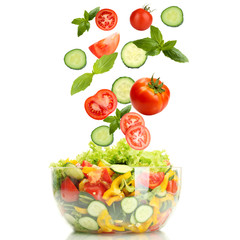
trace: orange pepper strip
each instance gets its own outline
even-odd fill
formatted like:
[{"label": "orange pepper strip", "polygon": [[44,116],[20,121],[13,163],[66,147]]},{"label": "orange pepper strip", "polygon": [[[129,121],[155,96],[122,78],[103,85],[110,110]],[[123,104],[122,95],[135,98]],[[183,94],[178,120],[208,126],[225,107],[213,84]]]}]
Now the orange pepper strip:
[{"label": "orange pepper strip", "polygon": [[87,212],[88,214],[87,209],[81,208],[75,206],[74,209],[78,212],[82,214],[87,214]]},{"label": "orange pepper strip", "polygon": [[100,227],[101,230],[99,231],[106,232],[112,232],[112,229],[107,226],[105,221],[108,214],[108,211],[107,210],[103,210],[100,214],[97,219],[97,222]]},{"label": "orange pepper strip", "polygon": [[98,164],[99,167],[105,167],[107,170],[110,176],[112,176],[114,173],[110,168],[103,163],[104,162],[99,161]]},{"label": "orange pepper strip", "polygon": [[118,196],[111,197],[111,198],[106,201],[107,205],[110,206],[115,202],[121,201],[124,197],[125,196],[124,193],[121,192]]},{"label": "orange pepper strip", "polygon": [[90,167],[83,167],[82,172],[86,174],[88,174],[88,173],[96,170],[96,168]]}]

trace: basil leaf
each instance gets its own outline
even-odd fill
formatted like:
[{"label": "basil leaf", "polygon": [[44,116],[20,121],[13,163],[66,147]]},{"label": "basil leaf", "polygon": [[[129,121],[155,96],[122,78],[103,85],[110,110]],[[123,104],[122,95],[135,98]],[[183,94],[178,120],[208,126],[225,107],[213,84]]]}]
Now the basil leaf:
[{"label": "basil leaf", "polygon": [[121,118],[126,114],[130,112],[131,111],[131,107],[133,106],[129,105],[125,107],[121,110]]},{"label": "basil leaf", "polygon": [[75,80],[73,83],[71,90],[71,95],[73,95],[79,92],[84,90],[90,85],[92,81],[93,75],[92,73],[86,73],[82,75],[76,79]]},{"label": "basil leaf", "polygon": [[161,50],[159,47],[151,51],[148,51],[146,54],[146,55],[151,56],[155,56],[160,54]]},{"label": "basil leaf", "polygon": [[176,45],[177,41],[175,40],[173,41],[169,41],[165,43],[164,44],[162,48],[162,50],[170,50]]},{"label": "basil leaf", "polygon": [[77,18],[75,19],[71,22],[72,24],[79,25],[83,22],[85,22],[85,19],[83,18]]},{"label": "basil leaf", "polygon": [[90,28],[90,22],[86,22],[86,28],[88,32]]},{"label": "basil leaf", "polygon": [[93,67],[93,73],[96,74],[100,74],[104,73],[108,71],[112,68],[117,57],[118,53],[112,53],[114,54],[106,55],[102,56],[101,58],[96,61]]},{"label": "basil leaf", "polygon": [[110,125],[109,131],[110,135],[114,133],[119,127],[119,122],[115,119]]},{"label": "basil leaf", "polygon": [[145,38],[143,39],[142,39],[134,41],[133,42],[137,47],[142,49],[148,52],[149,51],[151,51],[159,47],[159,43],[157,41],[150,38]]},{"label": "basil leaf", "polygon": [[157,27],[151,26],[150,29],[151,39],[155,40],[156,41],[157,41],[160,45],[163,39],[161,32]]},{"label": "basil leaf", "polygon": [[121,112],[117,107],[116,112],[116,116],[119,120],[121,117]]},{"label": "basil leaf", "polygon": [[113,122],[116,118],[115,116],[109,116],[102,121],[109,123]]},{"label": "basil leaf", "polygon": [[95,19],[95,17],[100,10],[100,7],[98,7],[94,9],[89,12],[89,21],[93,19],[94,17]]},{"label": "basil leaf", "polygon": [[84,21],[85,22],[81,22],[78,26],[78,37],[82,35],[86,30],[87,29],[86,26],[86,22]]},{"label": "basil leaf", "polygon": [[180,63],[188,62],[188,58],[179,50],[174,47],[170,50],[164,50],[163,52],[166,57],[168,57],[173,60],[177,62],[182,62]]},{"label": "basil leaf", "polygon": [[89,21],[89,14],[85,9],[84,13],[84,17],[86,21]]}]

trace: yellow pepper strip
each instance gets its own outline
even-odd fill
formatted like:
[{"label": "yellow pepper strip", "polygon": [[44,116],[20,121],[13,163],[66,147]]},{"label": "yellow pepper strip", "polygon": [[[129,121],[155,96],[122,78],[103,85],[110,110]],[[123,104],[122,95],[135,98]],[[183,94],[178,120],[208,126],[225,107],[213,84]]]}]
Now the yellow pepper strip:
[{"label": "yellow pepper strip", "polygon": [[87,212],[88,214],[87,209],[81,208],[75,206],[74,209],[78,212],[82,214],[87,214]]},{"label": "yellow pepper strip", "polygon": [[106,191],[103,196],[104,201],[105,200],[108,200],[110,198],[120,194],[121,192],[120,188],[120,184],[121,184],[123,179],[125,179],[125,180],[131,177],[131,172],[128,172],[126,173],[122,175],[121,175],[115,179],[114,180],[111,185],[111,188]]},{"label": "yellow pepper strip", "polygon": [[112,219],[110,215],[108,214],[105,220],[106,222],[107,227],[108,227],[114,230],[119,231],[125,231],[125,228],[123,226],[119,227],[121,226],[116,226],[113,224],[112,223]]},{"label": "yellow pepper strip", "polygon": [[170,170],[165,176],[163,181],[160,186],[161,186],[161,191],[165,191],[167,187],[168,183],[168,179],[174,175],[175,174],[174,171]]},{"label": "yellow pepper strip", "polygon": [[86,174],[88,174],[88,173],[96,170],[96,168],[90,167],[83,167],[82,172]]},{"label": "yellow pepper strip", "polygon": [[138,228],[140,233],[146,232],[152,223],[153,221],[152,217],[144,223],[140,224],[140,226]]},{"label": "yellow pepper strip", "polygon": [[160,212],[158,208],[154,207],[154,212],[152,217],[153,221],[153,225],[157,224],[159,220],[158,220],[161,213]]},{"label": "yellow pepper strip", "polygon": [[69,158],[65,160],[65,163],[71,163],[75,165],[78,163],[76,160],[69,160]]},{"label": "yellow pepper strip", "polygon": [[110,176],[112,176],[114,173],[110,168],[106,166],[103,162],[99,161],[98,164],[99,167],[105,167],[107,170]]},{"label": "yellow pepper strip", "polygon": [[100,214],[97,219],[97,222],[100,227],[100,231],[103,232],[112,232],[112,229],[107,226],[105,222],[105,219],[108,214],[108,211],[107,210],[103,210]]},{"label": "yellow pepper strip", "polygon": [[137,190],[128,195],[128,197],[140,195],[141,194],[140,191]]},{"label": "yellow pepper strip", "polygon": [[115,202],[120,201],[125,197],[124,193],[122,191],[119,195],[112,197],[106,201],[107,205],[110,206]]},{"label": "yellow pepper strip", "polygon": [[153,197],[149,204],[150,206],[154,207],[159,208],[160,202],[159,203],[159,198],[155,197]]},{"label": "yellow pepper strip", "polygon": [[84,184],[89,181],[85,178],[79,183],[79,191],[84,191]]}]

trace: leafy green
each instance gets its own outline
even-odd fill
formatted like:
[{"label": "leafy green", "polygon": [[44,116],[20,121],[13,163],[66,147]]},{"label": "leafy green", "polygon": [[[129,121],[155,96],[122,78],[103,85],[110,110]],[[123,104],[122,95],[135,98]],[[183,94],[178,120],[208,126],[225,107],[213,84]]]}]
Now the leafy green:
[{"label": "leafy green", "polygon": [[161,31],[156,27],[152,26],[150,28],[151,39],[155,40],[156,41],[157,41],[160,45],[163,39]]},{"label": "leafy green", "polygon": [[172,49],[168,50],[163,50],[164,55],[167,57],[168,57],[173,60],[181,63],[188,62],[188,58],[179,50],[174,47]]},{"label": "leafy green", "polygon": [[76,159],[80,164],[84,160],[86,160],[93,164],[97,164],[98,160],[103,160],[111,164],[125,164],[134,167],[151,167],[157,170],[162,169],[166,169],[169,158],[165,151],[158,151],[158,150],[150,152],[146,151],[140,151],[132,149],[127,143],[125,139],[121,139],[115,146],[103,148],[96,145],[92,142],[89,143],[90,150],[81,154],[76,157]]},{"label": "leafy green", "polygon": [[90,87],[91,81],[92,83],[93,74],[91,73],[86,73],[80,76],[76,79],[74,80],[71,90],[71,95],[73,95],[79,92],[85,90],[89,85]]}]

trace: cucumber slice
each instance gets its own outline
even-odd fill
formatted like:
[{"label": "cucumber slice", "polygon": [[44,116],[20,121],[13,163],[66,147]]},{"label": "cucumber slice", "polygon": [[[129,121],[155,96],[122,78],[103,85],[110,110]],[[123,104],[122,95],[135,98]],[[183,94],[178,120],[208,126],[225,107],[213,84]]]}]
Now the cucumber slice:
[{"label": "cucumber slice", "polygon": [[130,42],[128,42],[122,49],[121,53],[121,57],[123,62],[127,67],[132,68],[138,68],[142,66],[146,62],[147,58],[146,51],[137,47],[134,43]]},{"label": "cucumber slice", "polygon": [[103,202],[99,201],[92,201],[89,205],[87,209],[87,210],[89,214],[90,215],[94,217],[98,217],[102,211],[107,209]]},{"label": "cucumber slice", "polygon": [[107,126],[102,126],[98,127],[92,131],[91,136],[92,141],[97,145],[104,147],[111,145],[113,141],[113,134],[110,135],[109,132],[109,127]]},{"label": "cucumber slice", "polygon": [[130,223],[136,225],[134,224],[138,224],[137,223],[135,216],[135,213],[132,213],[131,217],[130,218]]},{"label": "cucumber slice", "polygon": [[67,213],[65,213],[64,216],[68,223],[71,223],[69,224],[74,225],[76,221],[76,219],[71,215]]},{"label": "cucumber slice", "polygon": [[130,97],[130,91],[132,86],[135,82],[132,78],[128,77],[120,77],[113,83],[112,87],[112,91],[116,96],[119,103],[126,104],[131,102]]},{"label": "cucumber slice", "polygon": [[130,172],[134,169],[131,167],[126,165],[114,164],[115,165],[111,165],[110,169],[111,167],[111,171],[112,170],[116,173],[120,174],[124,174],[128,172]]},{"label": "cucumber slice", "polygon": [[79,224],[84,228],[92,231],[96,231],[100,228],[99,227],[97,223],[96,220],[92,219],[94,218],[89,217],[85,216],[87,217],[83,217],[79,219]]},{"label": "cucumber slice", "polygon": [[134,197],[128,197],[124,198],[121,202],[121,206],[123,211],[128,214],[133,212],[137,207],[138,206],[138,202],[136,198]]},{"label": "cucumber slice", "polygon": [[176,6],[172,6],[167,8],[161,13],[161,19],[164,24],[171,27],[176,27],[180,26],[183,22],[183,13],[182,9]]},{"label": "cucumber slice", "polygon": [[137,222],[142,223],[147,221],[153,214],[153,208],[151,206],[147,205],[142,205],[138,207],[135,212],[135,217]]},{"label": "cucumber slice", "polygon": [[95,200],[95,198],[90,194],[86,192],[80,192],[79,195],[79,201],[85,203],[85,204],[89,204],[91,202]]},{"label": "cucumber slice", "polygon": [[79,70],[85,67],[87,62],[86,60],[86,56],[85,52],[80,49],[73,49],[65,54],[64,59],[65,64],[70,68],[75,70]]},{"label": "cucumber slice", "polygon": [[76,167],[74,164],[70,163],[67,163],[64,165],[65,167],[64,171],[66,175],[70,177],[75,179],[80,180],[84,178],[84,175],[81,169]]},{"label": "cucumber slice", "polygon": [[159,192],[155,195],[157,195],[157,197],[162,198],[166,196],[167,192],[166,189],[165,191]]}]

